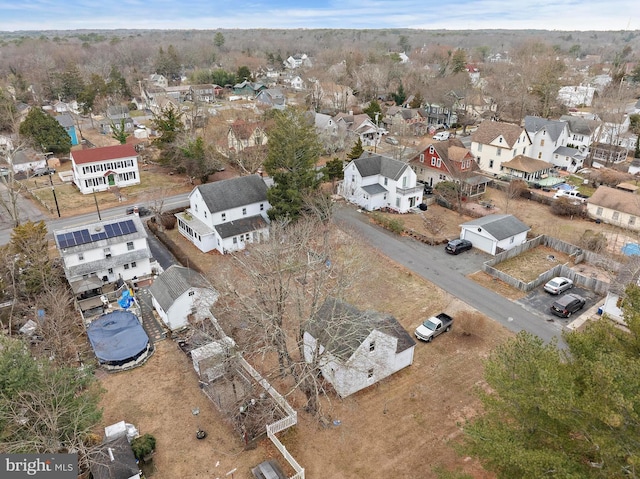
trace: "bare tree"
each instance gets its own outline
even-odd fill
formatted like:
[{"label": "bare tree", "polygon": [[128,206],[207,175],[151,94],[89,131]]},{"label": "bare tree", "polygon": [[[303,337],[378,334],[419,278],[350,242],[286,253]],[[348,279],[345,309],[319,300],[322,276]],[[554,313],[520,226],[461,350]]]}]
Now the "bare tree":
[{"label": "bare tree", "polygon": [[326,206],[318,203],[313,214],[294,223],[272,222],[269,241],[251,247],[247,253],[239,253],[234,256],[245,276],[224,287],[226,291],[227,310],[235,324],[240,320],[247,325],[236,335],[248,353],[265,355],[271,352],[277,355],[278,375],[292,379],[291,391],[301,390],[307,398],[307,410],[314,414],[319,413],[319,396],[323,389],[319,375],[319,357],[310,362],[305,361],[303,336],[307,322],[313,318],[327,297],[343,298],[351,291],[351,287],[365,267],[366,262],[352,240],[331,229],[326,217]]}]

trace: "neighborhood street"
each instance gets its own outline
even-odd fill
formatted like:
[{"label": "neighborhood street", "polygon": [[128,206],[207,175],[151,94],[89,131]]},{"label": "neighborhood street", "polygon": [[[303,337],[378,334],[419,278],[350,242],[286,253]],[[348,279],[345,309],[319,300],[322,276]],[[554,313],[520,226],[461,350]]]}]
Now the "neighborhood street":
[{"label": "neighborhood street", "polygon": [[527,311],[519,304],[503,297],[466,278],[465,275],[480,269],[480,263],[488,258],[483,259],[481,255],[468,254],[464,253],[458,256],[452,256],[445,253],[442,245],[430,246],[407,237],[401,237],[369,222],[369,216],[348,205],[340,205],[335,208],[334,220],[341,228],[350,234],[358,236],[393,260],[463,301],[472,307],[515,332],[526,330],[548,342],[557,337],[559,347],[565,346],[561,336],[563,326],[555,321],[548,321],[543,315],[539,316]]}]

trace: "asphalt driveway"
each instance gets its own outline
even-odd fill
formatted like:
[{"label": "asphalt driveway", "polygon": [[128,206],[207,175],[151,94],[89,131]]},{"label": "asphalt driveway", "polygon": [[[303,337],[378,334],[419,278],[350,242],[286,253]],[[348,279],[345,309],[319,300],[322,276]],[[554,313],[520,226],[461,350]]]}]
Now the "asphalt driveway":
[{"label": "asphalt driveway", "polygon": [[[544,290],[542,285],[531,292],[526,296],[517,301],[523,308],[545,319],[550,322],[555,322],[565,327],[593,307],[602,304],[603,298],[592,291],[579,287],[575,287],[559,295],[551,295]],[[553,315],[550,311],[551,304],[558,298],[568,293],[576,294],[586,299],[586,303],[582,310],[572,314],[571,318],[563,318]]]}]

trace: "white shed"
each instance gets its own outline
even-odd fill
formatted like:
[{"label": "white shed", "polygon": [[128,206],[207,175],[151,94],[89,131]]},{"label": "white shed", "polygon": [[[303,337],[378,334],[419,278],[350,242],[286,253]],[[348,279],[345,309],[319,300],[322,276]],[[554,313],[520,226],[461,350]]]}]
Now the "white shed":
[{"label": "white shed", "polygon": [[172,265],[156,279],[149,289],[152,299],[153,306],[169,329],[175,330],[187,327],[189,315],[193,315],[197,318],[201,315],[208,314],[210,307],[217,301],[218,293],[200,273],[185,267]]},{"label": "white shed", "polygon": [[470,240],[474,247],[493,255],[499,253],[498,249],[507,250],[526,242],[527,233],[531,228],[512,215],[504,214],[494,214],[485,216],[465,223],[461,225],[461,233],[460,238]]}]

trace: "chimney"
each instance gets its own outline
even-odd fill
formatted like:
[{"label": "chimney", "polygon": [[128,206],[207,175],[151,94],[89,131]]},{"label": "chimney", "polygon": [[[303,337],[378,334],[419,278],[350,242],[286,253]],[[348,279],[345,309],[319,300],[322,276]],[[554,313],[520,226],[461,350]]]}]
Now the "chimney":
[{"label": "chimney", "polygon": [[113,461],[114,463],[115,459],[113,453],[112,447],[111,449],[109,446],[108,451],[109,457],[112,463]]}]

